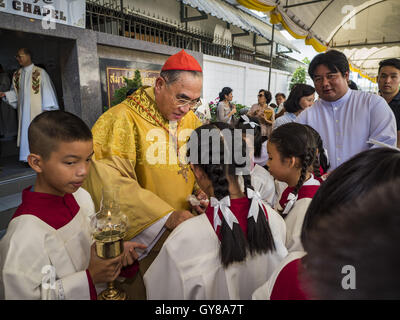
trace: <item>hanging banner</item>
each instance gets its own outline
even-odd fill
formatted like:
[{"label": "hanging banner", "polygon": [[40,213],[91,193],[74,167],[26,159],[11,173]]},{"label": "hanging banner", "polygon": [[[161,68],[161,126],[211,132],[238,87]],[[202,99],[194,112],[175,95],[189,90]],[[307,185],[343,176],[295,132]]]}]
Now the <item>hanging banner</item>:
[{"label": "hanging banner", "polygon": [[44,29],[56,29],[56,23],[59,23],[77,27],[85,28],[86,8],[85,0],[0,0],[0,12],[4,12],[17,15],[21,15],[30,18],[42,20],[42,25]]}]

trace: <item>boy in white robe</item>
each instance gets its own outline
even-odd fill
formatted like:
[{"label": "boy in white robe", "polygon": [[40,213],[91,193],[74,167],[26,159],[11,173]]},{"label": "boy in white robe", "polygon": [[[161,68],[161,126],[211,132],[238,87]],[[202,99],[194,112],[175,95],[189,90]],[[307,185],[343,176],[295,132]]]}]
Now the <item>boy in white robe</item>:
[{"label": "boy in white robe", "polygon": [[93,153],[92,135],[90,130],[82,120],[73,114],[61,111],[49,111],[41,114],[34,119],[29,128],[30,154],[28,158],[29,165],[36,171],[37,177],[34,186],[24,189],[21,203],[8,226],[7,232],[0,242],[0,298],[11,299],[97,299],[96,286],[99,290],[106,282],[113,281],[120,274],[122,266],[133,265],[126,273],[134,274],[138,264],[133,264],[137,256],[133,248],[144,246],[131,242],[125,243],[124,254],[112,259],[102,259],[98,257],[92,244],[91,220],[95,214],[93,202],[89,194],[80,187],[87,175]]}]

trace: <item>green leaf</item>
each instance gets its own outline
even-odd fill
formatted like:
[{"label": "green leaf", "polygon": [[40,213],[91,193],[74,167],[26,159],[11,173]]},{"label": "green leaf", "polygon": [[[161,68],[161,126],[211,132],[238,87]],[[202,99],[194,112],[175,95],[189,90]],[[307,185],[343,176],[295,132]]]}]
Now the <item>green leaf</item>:
[{"label": "green leaf", "polygon": [[125,86],[123,86],[115,91],[114,94],[111,104],[113,106],[114,106],[120,103],[126,99],[126,96],[129,90],[133,89],[136,90],[142,86],[142,83],[140,71],[136,69],[135,74],[133,79],[129,79],[125,77],[124,78]]},{"label": "green leaf", "polygon": [[298,67],[293,74],[293,76],[290,82],[289,88],[290,92],[291,90],[295,84],[301,83],[304,84],[306,83],[306,69],[303,67]]}]

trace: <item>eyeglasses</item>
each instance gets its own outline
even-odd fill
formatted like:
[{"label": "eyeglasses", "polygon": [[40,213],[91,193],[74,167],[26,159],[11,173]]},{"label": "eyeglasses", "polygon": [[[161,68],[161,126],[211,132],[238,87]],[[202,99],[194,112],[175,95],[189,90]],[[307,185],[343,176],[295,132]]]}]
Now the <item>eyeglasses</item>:
[{"label": "eyeglasses", "polygon": [[25,57],[25,54],[19,55],[18,54],[14,56],[16,57],[14,58],[18,59],[23,57],[24,55]]},{"label": "eyeglasses", "polygon": [[201,103],[200,98],[194,99],[192,100],[178,99],[175,97],[174,96],[175,103],[176,101],[176,106],[179,108],[185,107],[189,105],[190,109],[192,110],[197,108]]},{"label": "eyeglasses", "polygon": [[259,99],[260,98],[265,96],[262,94],[258,94]]},{"label": "eyeglasses", "polygon": [[[190,109],[193,110],[197,108],[201,103],[201,102],[200,98],[195,99],[191,100],[185,99],[175,98],[177,97],[173,96],[175,103],[178,108],[182,108],[188,106],[189,104]],[[169,84],[167,80],[163,77],[164,80],[167,86],[169,86]]]}]

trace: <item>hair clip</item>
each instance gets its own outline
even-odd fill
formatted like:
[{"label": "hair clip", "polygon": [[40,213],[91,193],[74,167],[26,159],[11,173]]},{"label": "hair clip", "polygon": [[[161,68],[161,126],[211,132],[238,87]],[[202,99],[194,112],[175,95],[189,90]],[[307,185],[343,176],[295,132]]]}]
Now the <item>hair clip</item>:
[{"label": "hair clip", "polygon": [[284,210],[282,214],[285,215],[289,213],[289,212],[292,208],[297,200],[298,196],[298,194],[294,195],[293,193],[289,193],[288,198],[288,202],[287,202]]},{"label": "hair clip", "polygon": [[259,213],[258,206],[261,208],[264,213],[265,213],[260,193],[249,188],[247,188],[247,194],[249,199],[252,199],[248,215],[248,219],[252,216],[253,216],[256,223],[257,223],[257,221]]},{"label": "hair clip", "polygon": [[250,120],[247,115],[242,115],[241,118],[246,121],[242,122],[245,124],[249,124],[252,128],[255,128],[255,126],[259,126],[260,125],[256,123],[251,121]]},{"label": "hair clip", "polygon": [[219,217],[218,212],[220,209],[224,218],[231,230],[233,230],[233,223],[239,223],[237,219],[229,208],[230,206],[230,199],[228,195],[221,200],[219,202],[215,197],[211,197],[210,199],[210,203],[211,205],[214,209],[214,229],[216,230],[218,226],[222,224],[221,220]]}]

